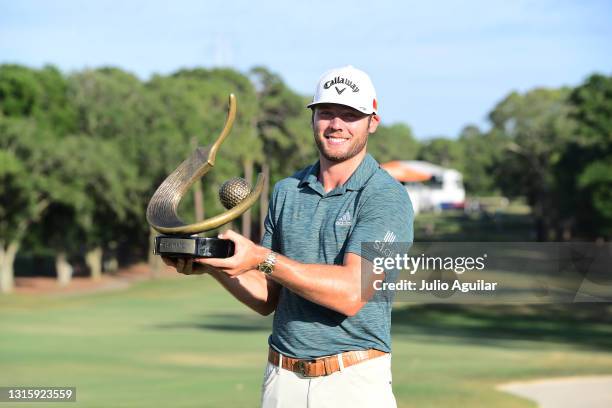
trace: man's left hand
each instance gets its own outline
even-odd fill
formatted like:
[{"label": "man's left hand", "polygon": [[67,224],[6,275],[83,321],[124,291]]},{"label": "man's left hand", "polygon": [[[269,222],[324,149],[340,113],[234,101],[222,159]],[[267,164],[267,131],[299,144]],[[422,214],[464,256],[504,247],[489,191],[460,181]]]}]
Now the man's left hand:
[{"label": "man's left hand", "polygon": [[231,230],[228,230],[218,236],[219,238],[232,240],[235,245],[235,252],[233,256],[229,258],[199,258],[194,260],[194,262],[212,266],[222,271],[231,276],[237,276],[249,270],[256,268],[258,264],[264,261],[269,250],[256,244],[247,238]]}]

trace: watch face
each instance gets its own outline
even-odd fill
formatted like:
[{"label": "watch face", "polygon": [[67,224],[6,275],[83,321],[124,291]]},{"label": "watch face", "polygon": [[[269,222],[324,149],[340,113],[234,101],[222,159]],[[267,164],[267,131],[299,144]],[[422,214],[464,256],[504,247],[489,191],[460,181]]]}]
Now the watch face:
[{"label": "watch face", "polygon": [[259,270],[266,274],[271,274],[273,269],[272,268],[270,264],[265,263],[261,265],[260,264]]}]

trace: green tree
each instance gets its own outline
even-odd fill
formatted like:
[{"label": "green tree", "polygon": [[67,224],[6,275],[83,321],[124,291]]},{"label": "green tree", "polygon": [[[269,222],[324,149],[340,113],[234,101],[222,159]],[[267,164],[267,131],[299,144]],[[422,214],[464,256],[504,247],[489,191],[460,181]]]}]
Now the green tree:
[{"label": "green tree", "polygon": [[[134,245],[146,245],[148,233],[144,216],[145,202],[145,192],[150,184],[150,169],[156,167],[150,149],[157,146],[155,137],[150,137],[151,124],[156,118],[155,102],[141,81],[133,75],[117,68],[109,67],[72,73],[69,77],[69,94],[77,110],[76,131],[78,137],[64,142],[67,151],[74,150],[74,155],[82,160],[87,160],[81,172],[82,188],[91,192],[91,205],[79,209],[76,213],[75,225],[84,230],[85,257],[93,278],[99,277],[102,270],[102,256],[105,248],[119,241]],[[122,175],[115,184],[112,179],[117,173]],[[92,189],[98,181],[103,189]]]},{"label": "green tree", "polygon": [[316,156],[312,132],[310,110],[305,108],[307,104],[307,99],[291,90],[283,81],[280,76],[263,67],[255,67],[248,73],[254,85],[257,93],[257,101],[259,108],[256,120],[257,135],[262,144],[263,156],[259,162],[263,173],[268,181],[261,196],[259,207],[259,230],[261,236],[268,206],[269,186],[279,180],[286,177],[315,160]]},{"label": "green tree", "polygon": [[41,84],[38,82],[36,72],[28,68],[16,65],[0,65],[0,109],[3,115],[7,117],[32,117],[41,114],[42,109],[43,91]]},{"label": "green tree", "polygon": [[491,131],[501,138],[506,140],[496,174],[499,186],[504,194],[511,196],[525,196],[532,207],[536,223],[536,234],[539,241],[547,240],[554,237],[558,212],[555,194],[555,180],[554,169],[573,134],[573,123],[568,117],[569,108],[567,102],[569,88],[553,89],[538,88],[522,94],[512,92],[498,104],[488,116],[493,126]]},{"label": "green tree", "polygon": [[62,186],[58,189],[53,188],[56,169],[50,165],[55,155],[58,136],[73,129],[75,110],[68,97],[68,84],[57,69],[49,66],[40,70],[14,65],[1,65],[0,70],[0,264],[0,286],[3,292],[12,290],[14,276],[13,263],[23,240],[33,224],[39,220],[62,191]]},{"label": "green tree", "polygon": [[55,166],[56,145],[53,135],[46,131],[38,129],[33,119],[23,118],[6,118],[0,116],[0,167],[0,284],[2,292],[9,292],[13,289],[14,276],[13,263],[22,243],[31,226],[41,218],[51,203],[70,189],[56,182],[57,170]]},{"label": "green tree", "polygon": [[555,169],[558,182],[558,196],[564,198],[559,201],[566,230],[574,230],[580,235],[588,237],[604,237],[609,238],[612,234],[612,77],[594,73],[584,83],[573,90],[569,97],[570,115],[576,124],[573,140],[568,145]]},{"label": "green tree", "polygon": [[425,160],[437,165],[462,171],[464,166],[462,147],[458,141],[443,137],[437,137],[424,142],[422,145],[418,155],[419,160]]},{"label": "green tree", "polygon": [[412,131],[408,125],[402,123],[398,123],[388,126],[380,125],[375,134],[369,136],[368,145],[368,151],[378,162],[383,163],[395,160],[412,160],[417,157],[419,150],[419,144],[414,137]]},{"label": "green tree", "polygon": [[257,100],[259,108],[256,124],[258,135],[263,144],[264,159],[263,163],[269,165],[273,182],[288,176],[297,170],[311,163],[316,157],[311,122],[311,111],[305,108],[308,103],[308,99],[296,93],[285,84],[280,76],[263,67],[255,67],[249,73],[257,91]]},{"label": "green tree", "polygon": [[0,292],[11,292],[14,285],[14,272],[13,267],[14,261],[23,239],[31,224],[36,221],[49,205],[49,201],[39,187],[41,181],[37,172],[38,168],[32,169],[26,158],[33,156],[35,152],[32,134],[34,128],[33,124],[20,119],[11,119],[0,116]]},{"label": "green tree", "polygon": [[76,110],[69,100],[68,89],[68,83],[57,68],[49,65],[40,70],[36,70],[17,65],[0,65],[0,112],[6,117],[27,117],[35,120],[39,128],[51,129],[59,134],[71,133],[74,129]]},{"label": "green tree", "polygon": [[479,195],[493,194],[496,190],[496,182],[494,174],[495,170],[500,158],[504,144],[504,140],[500,132],[489,132],[483,133],[476,125],[468,125],[462,129],[458,139],[463,157],[463,174],[466,191],[470,194]]}]

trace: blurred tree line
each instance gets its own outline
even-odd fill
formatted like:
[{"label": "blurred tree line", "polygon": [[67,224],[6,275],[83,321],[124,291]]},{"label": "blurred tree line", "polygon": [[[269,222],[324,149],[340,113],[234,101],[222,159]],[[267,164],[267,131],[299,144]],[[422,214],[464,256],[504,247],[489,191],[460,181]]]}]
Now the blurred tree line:
[{"label": "blurred tree line", "polygon": [[581,239],[585,240],[600,239],[608,240],[612,235],[612,76],[593,74],[582,84],[574,88],[547,89],[537,88],[524,93],[512,92],[501,100],[488,115],[492,128],[485,132],[473,125],[465,126],[457,139],[440,137],[424,142],[418,152],[418,158],[462,171],[467,193],[473,196],[495,194],[502,194],[511,198],[523,197],[531,207],[535,222],[534,227],[538,241]]},{"label": "blurred tree line", "polygon": [[[291,90],[278,75],[261,66],[244,73],[229,69],[187,69],[165,76],[155,75],[146,82],[119,68],[103,68],[64,74],[50,65],[39,70],[17,65],[1,65],[0,70],[0,289],[11,291],[16,254],[51,254],[60,282],[69,282],[75,258],[82,259],[93,278],[122,264],[150,258],[150,231],[144,215],[148,200],[161,182],[191,152],[195,143],[205,146],[218,136],[226,116],[228,93],[237,94],[238,116],[230,137],[222,146],[215,170],[182,202],[180,212],[187,222],[223,211],[217,197],[218,187],[227,179],[241,175],[252,181],[256,172],[264,172],[272,184],[317,159],[310,126],[310,111],[304,108],[309,99]],[[421,159],[463,171],[467,192],[473,195],[503,194],[512,197],[525,196],[535,212],[539,240],[609,237],[612,229],[612,77],[593,75],[575,89],[535,89],[523,94],[512,92],[493,108],[490,114],[491,130],[484,132],[474,125],[466,126],[457,139],[442,137],[420,142],[415,139],[409,126],[404,124],[382,125],[367,146],[377,161]],[[269,189],[264,192],[261,203],[234,225],[255,240],[259,240]]]}]

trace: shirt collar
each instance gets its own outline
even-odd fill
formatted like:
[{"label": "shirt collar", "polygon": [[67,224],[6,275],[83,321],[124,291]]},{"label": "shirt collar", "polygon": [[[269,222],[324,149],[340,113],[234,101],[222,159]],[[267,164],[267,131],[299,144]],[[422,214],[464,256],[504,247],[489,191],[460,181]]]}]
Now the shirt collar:
[{"label": "shirt collar", "polygon": [[302,187],[306,185],[314,185],[319,182],[318,181],[318,176],[320,165],[319,161],[317,161],[317,162],[310,166],[305,173],[301,179],[298,185],[300,187]]},{"label": "shirt collar", "polygon": [[[329,192],[328,194],[341,194],[348,190],[356,191],[362,189],[366,183],[376,171],[379,167],[378,163],[370,154],[366,154],[364,158],[357,168],[345,183],[341,186]],[[308,185],[314,190],[324,195],[325,195],[322,184],[318,181],[318,176],[320,168],[320,163],[318,161],[308,168],[298,185],[300,187]]]}]

